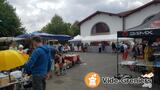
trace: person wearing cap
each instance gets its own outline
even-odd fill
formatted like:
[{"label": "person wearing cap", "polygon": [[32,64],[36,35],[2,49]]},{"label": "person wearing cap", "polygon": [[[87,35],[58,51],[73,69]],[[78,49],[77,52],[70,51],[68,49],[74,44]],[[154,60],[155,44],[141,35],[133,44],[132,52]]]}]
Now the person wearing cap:
[{"label": "person wearing cap", "polygon": [[18,51],[22,53],[25,53],[23,47],[24,49],[24,46],[20,44],[18,47]]}]

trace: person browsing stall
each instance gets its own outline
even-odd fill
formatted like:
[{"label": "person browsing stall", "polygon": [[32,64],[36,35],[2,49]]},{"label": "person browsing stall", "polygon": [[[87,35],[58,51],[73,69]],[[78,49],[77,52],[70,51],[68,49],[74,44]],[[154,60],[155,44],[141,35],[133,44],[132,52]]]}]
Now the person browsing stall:
[{"label": "person browsing stall", "polygon": [[32,40],[33,47],[35,48],[34,51],[33,51],[31,56],[27,63],[26,63],[24,67],[25,67],[25,69],[26,73],[30,73],[32,76],[32,86],[33,90],[45,90],[46,84],[45,80],[48,79],[50,74],[49,74],[51,67],[52,64],[51,59],[52,58],[51,54],[51,50],[50,46],[46,45],[43,45],[42,41],[40,37],[33,37]]}]

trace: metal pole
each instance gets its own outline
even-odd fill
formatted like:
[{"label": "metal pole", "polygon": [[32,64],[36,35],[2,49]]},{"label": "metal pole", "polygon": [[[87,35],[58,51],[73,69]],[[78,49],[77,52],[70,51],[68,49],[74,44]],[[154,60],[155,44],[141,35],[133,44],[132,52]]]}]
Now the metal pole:
[{"label": "metal pole", "polygon": [[11,79],[10,70],[9,72],[9,82],[11,83],[12,82]]},{"label": "metal pole", "polygon": [[[119,74],[119,51],[117,49],[117,77]],[[117,36],[117,47],[119,43],[118,44],[119,41]]]}]

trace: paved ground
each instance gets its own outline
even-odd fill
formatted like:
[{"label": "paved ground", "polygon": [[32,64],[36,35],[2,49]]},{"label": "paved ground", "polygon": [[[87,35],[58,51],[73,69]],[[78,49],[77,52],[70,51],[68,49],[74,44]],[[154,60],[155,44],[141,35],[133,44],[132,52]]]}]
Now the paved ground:
[{"label": "paved ground", "polygon": [[[53,78],[47,82],[47,90],[92,90],[92,89],[86,87],[84,81],[84,76],[89,72],[93,71],[98,73],[102,76],[108,76],[113,77],[116,73],[116,55],[114,54],[107,54],[89,53],[77,53],[80,54],[81,58],[84,63],[76,66],[71,69],[69,69],[67,75],[58,77],[57,76],[53,76]],[[137,85],[119,85],[121,84],[115,85],[105,85],[101,83],[99,87],[93,90],[147,90],[149,89],[147,88],[142,88],[141,86]],[[160,88],[160,84],[159,86],[155,85],[152,89],[153,90],[159,90]],[[129,72],[130,74],[129,70],[125,69],[123,69],[119,70],[123,73]]]}]

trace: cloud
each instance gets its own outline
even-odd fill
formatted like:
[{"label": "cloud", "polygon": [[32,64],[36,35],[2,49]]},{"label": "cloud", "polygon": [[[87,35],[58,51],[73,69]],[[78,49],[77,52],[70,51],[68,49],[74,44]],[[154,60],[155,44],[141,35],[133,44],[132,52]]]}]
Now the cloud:
[{"label": "cloud", "polygon": [[8,0],[8,2],[16,8],[16,12],[21,19],[21,21],[26,28],[27,30],[27,32],[31,32],[39,30],[48,23],[55,14],[61,15],[64,20],[64,21],[73,23],[75,20],[79,20],[79,21],[98,10],[100,11],[104,11],[109,12],[116,13],[127,10],[132,9],[136,7],[140,6],[148,2],[152,0],[149,0],[146,2],[146,0],[22,0]]}]

